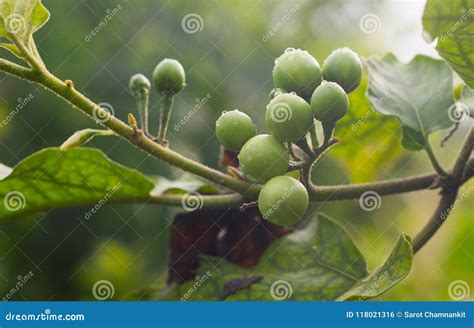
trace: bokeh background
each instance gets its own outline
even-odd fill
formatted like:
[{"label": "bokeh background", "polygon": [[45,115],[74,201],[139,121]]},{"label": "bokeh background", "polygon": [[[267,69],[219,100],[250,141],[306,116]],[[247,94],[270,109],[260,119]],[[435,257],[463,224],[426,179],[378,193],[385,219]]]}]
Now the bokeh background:
[{"label": "bokeh background", "polygon": [[[288,47],[305,48],[321,62],[333,49],[348,46],[365,58],[392,52],[405,63],[420,52],[437,58],[434,45],[423,41],[421,23],[424,1],[338,1],[202,0],[64,1],[43,0],[53,15],[48,24],[35,35],[41,53],[50,70],[63,79],[72,79],[76,87],[95,101],[111,103],[116,116],[125,119],[128,112],[135,112],[134,102],[127,88],[129,76],[139,72],[151,76],[154,66],[165,57],[178,59],[186,69],[189,86],[178,96],[173,114],[170,139],[171,147],[189,157],[217,167],[219,145],[212,129],[221,111],[237,108],[249,114],[256,121],[260,131],[265,131],[263,116],[268,94],[272,88],[271,71],[275,59]],[[114,300],[127,292],[151,284],[164,274],[167,264],[168,229],[175,211],[160,206],[135,204],[106,205],[88,221],[83,218],[86,208],[57,210],[0,224],[0,298],[31,272],[32,276],[12,297],[17,300],[93,300],[92,285],[99,280],[110,280],[115,288]],[[395,120],[374,115],[364,97],[364,85],[351,95],[351,115],[339,124],[337,135],[344,140],[316,169],[315,181],[327,184],[371,181],[432,171],[426,155],[404,151],[399,145],[399,125]],[[6,117],[22,100],[32,94],[33,98],[0,132],[0,162],[11,167],[27,156],[45,147],[56,147],[76,130],[95,126],[94,122],[41,88],[0,74],[0,118]],[[449,300],[448,287],[453,281],[463,280],[473,289],[474,249],[473,194],[467,193],[467,198],[458,206],[440,231],[416,256],[411,274],[400,284],[378,300]],[[363,211],[357,202],[333,203],[313,206],[312,211],[324,211],[346,227],[367,258],[370,269],[383,262],[401,232],[414,236],[430,216],[438,197],[435,191],[422,192],[383,198],[380,209],[370,212]],[[150,175],[177,177],[182,173],[146,156],[125,142],[112,138],[97,138],[90,145],[100,148],[116,161]],[[442,164],[451,165],[469,122],[465,122],[444,147],[438,147],[446,131],[434,134],[431,138]],[[152,131],[156,131],[159,97],[153,93],[151,115]],[[180,126],[173,124],[185,120]]]}]

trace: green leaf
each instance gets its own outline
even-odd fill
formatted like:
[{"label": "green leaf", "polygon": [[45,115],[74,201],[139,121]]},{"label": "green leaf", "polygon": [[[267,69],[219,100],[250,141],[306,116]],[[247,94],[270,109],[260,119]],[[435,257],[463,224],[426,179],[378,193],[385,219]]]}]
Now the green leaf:
[{"label": "green leaf", "polygon": [[413,251],[410,238],[403,233],[399,238],[391,253],[385,263],[373,273],[356,285],[343,295],[338,298],[340,300],[363,300],[376,297],[388,290],[405,278],[410,271],[413,259]]},{"label": "green leaf", "polygon": [[0,222],[5,219],[42,211],[53,208],[60,208],[72,206],[80,206],[89,204],[102,206],[106,202],[123,202],[149,199],[149,193],[153,187],[153,183],[141,173],[113,162],[100,151],[92,148],[76,148],[63,152],[56,148],[49,148],[34,154],[19,163],[10,174],[0,181]]},{"label": "green leaf", "polygon": [[[351,173],[348,180],[338,183],[361,183],[371,181],[382,177],[395,166],[404,153],[399,141],[399,137],[395,132],[398,128],[399,124],[396,118],[381,115],[372,109],[366,95],[367,83],[367,78],[364,77],[360,86],[354,91],[349,94],[350,108],[347,114],[337,123],[335,134],[342,141],[335,147],[331,149],[331,154],[337,158],[346,168]],[[318,184],[318,179],[314,181]]]},{"label": "green leaf", "polygon": [[50,14],[48,10],[43,5],[40,0],[4,0],[0,2],[0,37],[4,37],[11,39],[12,35],[24,42],[25,45],[28,46],[33,33],[39,29],[49,20]]},{"label": "green leaf", "polygon": [[448,1],[442,0],[428,0],[424,11],[423,18],[424,34],[429,41],[438,38],[438,40],[436,48],[438,52],[458,74],[465,82],[469,87],[474,88],[474,16],[474,0],[452,0]]},{"label": "green leaf", "polygon": [[202,259],[196,279],[179,286],[168,287],[160,290],[150,288],[134,294],[136,298],[143,299],[151,296],[155,299],[164,300],[240,300],[302,300],[321,301],[326,300],[367,299],[379,296],[402,280],[410,272],[413,256],[412,248],[408,236],[402,235],[385,263],[371,274],[367,272],[364,258],[345,230],[339,225],[323,215],[318,215],[305,229],[297,231],[280,239],[269,247],[260,261],[254,268],[244,269],[231,264],[223,259],[208,257]]},{"label": "green leaf", "polygon": [[220,190],[218,187],[204,180],[190,174],[183,174],[179,179],[175,180],[169,180],[163,177],[155,178],[156,182],[155,186],[149,195],[154,196],[159,196],[163,194],[185,194],[191,192],[197,192],[203,194],[217,194]]},{"label": "green leaf", "polygon": [[0,47],[1,47],[9,51],[16,56],[20,58],[22,58],[22,55],[18,48],[13,44],[9,43],[0,43]]},{"label": "green leaf", "polygon": [[452,91],[452,73],[443,61],[420,55],[415,57],[409,64],[401,64],[391,53],[382,58],[371,58],[366,62],[369,73],[369,86],[367,90],[367,96],[374,109],[384,115],[391,115],[396,117],[401,121],[403,129],[403,138],[402,145],[408,150],[419,150],[425,144],[429,134],[435,131],[450,127],[453,123],[449,116],[449,110],[453,104]]}]

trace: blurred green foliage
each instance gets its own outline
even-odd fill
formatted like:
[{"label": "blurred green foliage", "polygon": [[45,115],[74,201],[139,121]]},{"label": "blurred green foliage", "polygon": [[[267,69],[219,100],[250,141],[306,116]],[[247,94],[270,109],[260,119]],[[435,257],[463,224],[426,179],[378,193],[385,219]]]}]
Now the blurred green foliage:
[{"label": "blurred green foliage", "polygon": [[[170,131],[171,147],[192,158],[217,167],[218,143],[214,135],[214,123],[221,111],[237,108],[249,114],[257,124],[260,131],[264,131],[263,117],[268,93],[272,89],[271,72],[274,60],[288,47],[305,48],[321,62],[333,49],[348,46],[364,57],[398,49],[394,35],[419,35],[422,29],[403,20],[403,3],[356,1],[294,1],[168,0],[100,1],[44,0],[52,15],[50,22],[35,35],[41,53],[50,70],[63,79],[72,79],[76,87],[95,101],[111,103],[118,118],[125,119],[128,112],[135,112],[134,101],[127,89],[129,77],[138,72],[150,77],[155,65],[165,57],[179,59],[186,69],[188,86],[177,98]],[[60,300],[93,299],[92,287],[98,280],[110,280],[115,287],[114,299],[119,299],[128,290],[154,284],[166,271],[168,231],[175,210],[147,204],[105,206],[87,222],[81,218],[88,207],[54,211],[20,220],[14,220],[0,226],[0,297],[14,287],[18,277],[33,271],[35,276],[13,296],[18,300]],[[342,141],[334,150],[330,160],[338,164],[321,164],[325,184],[358,182],[417,174],[432,170],[425,154],[404,152],[399,145],[399,125],[394,119],[371,115],[362,87],[351,95],[351,115],[342,121],[336,134]],[[0,163],[12,166],[28,155],[45,147],[58,146],[76,130],[96,126],[92,121],[39,87],[1,75],[0,80],[0,118],[7,117],[30,92],[34,97],[8,124],[0,129]],[[469,194],[457,208],[441,230],[415,258],[413,271],[401,285],[380,298],[384,300],[447,300],[449,282],[462,279],[474,287],[472,275],[474,267],[472,241],[473,194]],[[382,262],[402,231],[412,236],[421,228],[430,215],[437,196],[436,191],[383,198],[381,209],[365,213],[356,202],[317,204],[312,210],[326,212],[344,225],[367,258],[370,269]],[[102,149],[114,160],[148,174],[178,178],[180,172],[148,157],[128,144],[115,138],[100,138],[90,144]],[[444,148],[435,147],[443,165],[451,164],[466,129],[462,126]],[[367,13],[376,13],[382,24],[376,33],[363,33],[359,27],[360,17]],[[182,19],[192,12],[202,17],[202,30],[189,34],[182,29]],[[152,94],[151,132],[157,130],[159,97]],[[430,138],[436,146],[444,135],[443,131]],[[421,25],[421,14],[409,18]],[[172,125],[189,116],[183,125]],[[396,19],[387,12],[401,12]],[[371,116],[352,129],[366,115]],[[107,13],[113,17],[104,24]],[[204,97],[210,100],[198,107]],[[90,34],[101,25],[94,37]]]}]

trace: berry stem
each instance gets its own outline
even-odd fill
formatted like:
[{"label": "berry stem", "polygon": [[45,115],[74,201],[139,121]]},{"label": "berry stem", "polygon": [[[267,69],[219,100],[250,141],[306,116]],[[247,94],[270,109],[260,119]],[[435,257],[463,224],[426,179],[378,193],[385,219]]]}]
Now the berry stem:
[{"label": "berry stem", "polygon": [[173,104],[174,96],[172,95],[165,95],[162,102],[160,117],[160,123],[158,136],[158,140],[162,141],[166,140],[166,136],[169,123]]},{"label": "berry stem", "polygon": [[425,149],[432,164],[437,173],[442,176],[446,176],[446,172],[445,171],[440,164],[436,157],[429,141],[427,137],[425,137],[426,140]]},{"label": "berry stem", "polygon": [[319,148],[319,142],[316,129],[316,124],[314,124],[310,129],[310,134],[311,138],[312,148],[314,151],[318,146]]},{"label": "berry stem", "polygon": [[138,110],[141,124],[141,128],[147,136],[149,133],[148,115],[149,105],[149,93],[147,92],[140,92],[142,93],[137,93],[135,97],[136,103]]}]

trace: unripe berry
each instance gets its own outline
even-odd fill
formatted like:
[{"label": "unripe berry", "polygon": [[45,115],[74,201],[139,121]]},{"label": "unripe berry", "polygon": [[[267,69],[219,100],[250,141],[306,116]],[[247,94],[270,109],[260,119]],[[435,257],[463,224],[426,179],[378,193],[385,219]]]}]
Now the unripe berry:
[{"label": "unripe berry", "polygon": [[285,93],[277,96],[268,104],[265,117],[267,127],[274,136],[281,141],[294,142],[298,141],[306,135],[313,124],[313,114],[311,110],[311,106],[303,99],[295,94]]},{"label": "unripe berry", "polygon": [[283,89],[289,92],[295,92],[308,101],[316,87],[320,85],[322,78],[322,74],[320,66],[317,60],[306,51],[299,49],[288,48],[279,58],[276,59],[273,71],[273,79],[275,87]]},{"label": "unripe berry", "polygon": [[263,183],[276,176],[286,174],[289,164],[289,156],[288,152],[278,140],[273,136],[263,134],[265,135],[258,135],[250,139],[244,144],[238,157],[242,171],[246,176],[259,183]]},{"label": "unripe berry", "polygon": [[185,72],[183,67],[177,60],[171,59],[164,59],[157,65],[153,73],[153,79],[156,89],[159,94],[166,95],[173,95],[181,91],[186,85],[186,81]]},{"label": "unripe berry", "polygon": [[362,64],[357,54],[348,48],[342,48],[334,51],[327,57],[323,64],[323,75],[325,80],[337,83],[348,93],[357,88],[360,84],[362,76]]},{"label": "unripe berry", "polygon": [[216,135],[221,144],[227,149],[236,151],[240,150],[247,141],[254,136],[256,131],[255,126],[251,118],[244,113],[237,110],[227,112],[223,112],[222,114],[216,122]]},{"label": "unripe berry", "polygon": [[149,80],[142,74],[136,74],[131,77],[129,84],[129,88],[133,95],[135,96],[139,96],[145,93],[148,93],[151,87],[151,84]]},{"label": "unripe berry", "polygon": [[326,82],[324,81],[314,92],[311,99],[311,106],[314,116],[323,123],[334,124],[347,113],[349,106],[349,100],[344,90],[337,84],[333,82]]},{"label": "unripe berry", "polygon": [[263,218],[275,224],[287,226],[297,223],[306,211],[309,200],[308,193],[302,183],[292,177],[286,176],[279,176],[273,178],[266,183],[260,192],[258,199],[258,206]]}]

